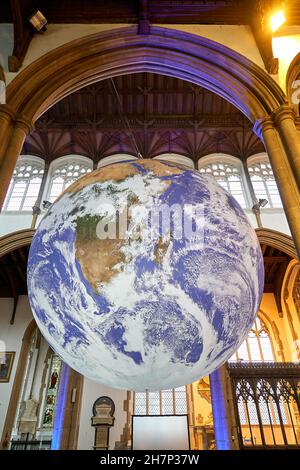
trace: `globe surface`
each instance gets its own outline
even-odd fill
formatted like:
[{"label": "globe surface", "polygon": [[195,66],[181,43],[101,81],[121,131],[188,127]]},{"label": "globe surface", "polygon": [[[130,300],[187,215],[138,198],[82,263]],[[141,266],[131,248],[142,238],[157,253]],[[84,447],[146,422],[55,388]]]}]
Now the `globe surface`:
[{"label": "globe surface", "polygon": [[[160,390],[190,383],[210,373],[227,361],[245,338],[255,318],[261,299],[264,274],[262,255],[256,235],[237,201],[213,180],[191,169],[155,160],[138,160],[110,165],[89,174],[72,184],[54,203],[39,225],[31,244],[28,266],[28,291],[33,314],[44,337],[65,362],[88,378],[118,388],[137,390]],[[156,226],[149,215],[158,214],[161,207],[177,207],[170,212],[170,223],[164,226],[161,218]],[[189,236],[182,235],[182,226],[190,222]],[[195,207],[199,208],[197,226],[193,216]]]}]

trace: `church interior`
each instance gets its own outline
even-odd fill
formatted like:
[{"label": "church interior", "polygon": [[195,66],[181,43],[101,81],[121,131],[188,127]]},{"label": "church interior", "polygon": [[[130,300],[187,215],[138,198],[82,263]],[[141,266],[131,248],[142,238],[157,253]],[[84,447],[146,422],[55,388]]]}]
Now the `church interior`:
[{"label": "church interior", "polygon": [[[176,417],[190,450],[300,449],[300,158],[300,3],[295,0],[230,0],[226,1],[130,0],[65,1],[5,0],[0,3],[0,398],[0,450],[129,450],[137,446],[139,419]],[[65,362],[49,343],[38,326],[29,300],[27,270],[31,244],[39,225],[55,202],[74,182],[96,170],[109,170],[111,165],[142,159],[181,166],[214,180],[238,202],[257,237],[264,265],[263,293],[255,319],[245,339],[226,362],[216,370],[190,383],[167,389],[137,391],[117,388],[91,380]],[[182,449],[180,439],[170,428],[167,438],[169,449]]]}]

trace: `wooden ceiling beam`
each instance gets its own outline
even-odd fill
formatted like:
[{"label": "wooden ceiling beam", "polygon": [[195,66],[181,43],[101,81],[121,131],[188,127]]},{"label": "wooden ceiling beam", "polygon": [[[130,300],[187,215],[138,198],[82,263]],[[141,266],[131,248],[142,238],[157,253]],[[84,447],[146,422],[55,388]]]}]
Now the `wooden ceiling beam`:
[{"label": "wooden ceiling beam", "polygon": [[269,24],[269,19],[272,11],[271,6],[273,1],[267,0],[255,0],[254,3],[252,13],[250,16],[250,23],[253,35],[266,69],[268,73],[273,74],[278,74],[279,63],[278,58],[273,57],[272,40],[272,35]]},{"label": "wooden ceiling beam", "polygon": [[33,36],[33,30],[31,24],[29,23],[28,18],[34,11],[34,1],[32,0],[20,1],[22,0],[10,0],[11,10],[14,28],[14,45],[13,54],[8,57],[8,67],[10,72],[18,72],[22,64],[24,59],[30,43]]},{"label": "wooden ceiling beam", "polygon": [[288,260],[288,256],[283,255],[281,256],[264,256],[264,263],[269,263],[267,264],[274,263],[282,263],[287,261]]},{"label": "wooden ceiling beam", "polygon": [[264,293],[274,293],[274,287],[272,283],[265,283],[264,286]]}]

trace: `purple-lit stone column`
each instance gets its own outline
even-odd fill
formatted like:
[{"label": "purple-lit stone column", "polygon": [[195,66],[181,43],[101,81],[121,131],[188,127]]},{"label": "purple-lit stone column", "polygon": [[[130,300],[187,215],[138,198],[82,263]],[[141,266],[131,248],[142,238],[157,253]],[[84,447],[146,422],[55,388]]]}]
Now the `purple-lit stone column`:
[{"label": "purple-lit stone column", "polygon": [[68,391],[68,387],[70,372],[70,368],[67,364],[63,363],[62,368],[59,387],[57,400],[53,430],[51,448],[51,450],[60,450],[61,441],[64,427],[64,418],[67,399]]},{"label": "purple-lit stone column", "polygon": [[226,386],[226,365],[224,365],[209,376],[210,384],[211,397],[213,416],[216,447],[217,450],[229,450],[234,448],[232,437],[232,420]]}]

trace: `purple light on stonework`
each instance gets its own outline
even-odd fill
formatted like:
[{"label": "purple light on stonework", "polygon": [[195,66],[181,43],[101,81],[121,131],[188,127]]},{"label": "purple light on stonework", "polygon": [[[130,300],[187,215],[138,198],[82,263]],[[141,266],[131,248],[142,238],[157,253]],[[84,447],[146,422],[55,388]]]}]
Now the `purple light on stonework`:
[{"label": "purple light on stonework", "polygon": [[69,380],[70,368],[67,364],[63,363],[58,393],[53,430],[51,446],[51,450],[59,450],[60,446],[63,428],[64,416],[65,409],[67,397],[68,382]]},{"label": "purple light on stonework", "polygon": [[231,439],[230,430],[228,424],[228,419],[226,407],[226,399],[224,395],[222,380],[222,374],[220,369],[219,369],[210,374],[209,378],[210,382],[211,397],[213,416],[214,428],[216,447],[217,450],[231,450]]}]

